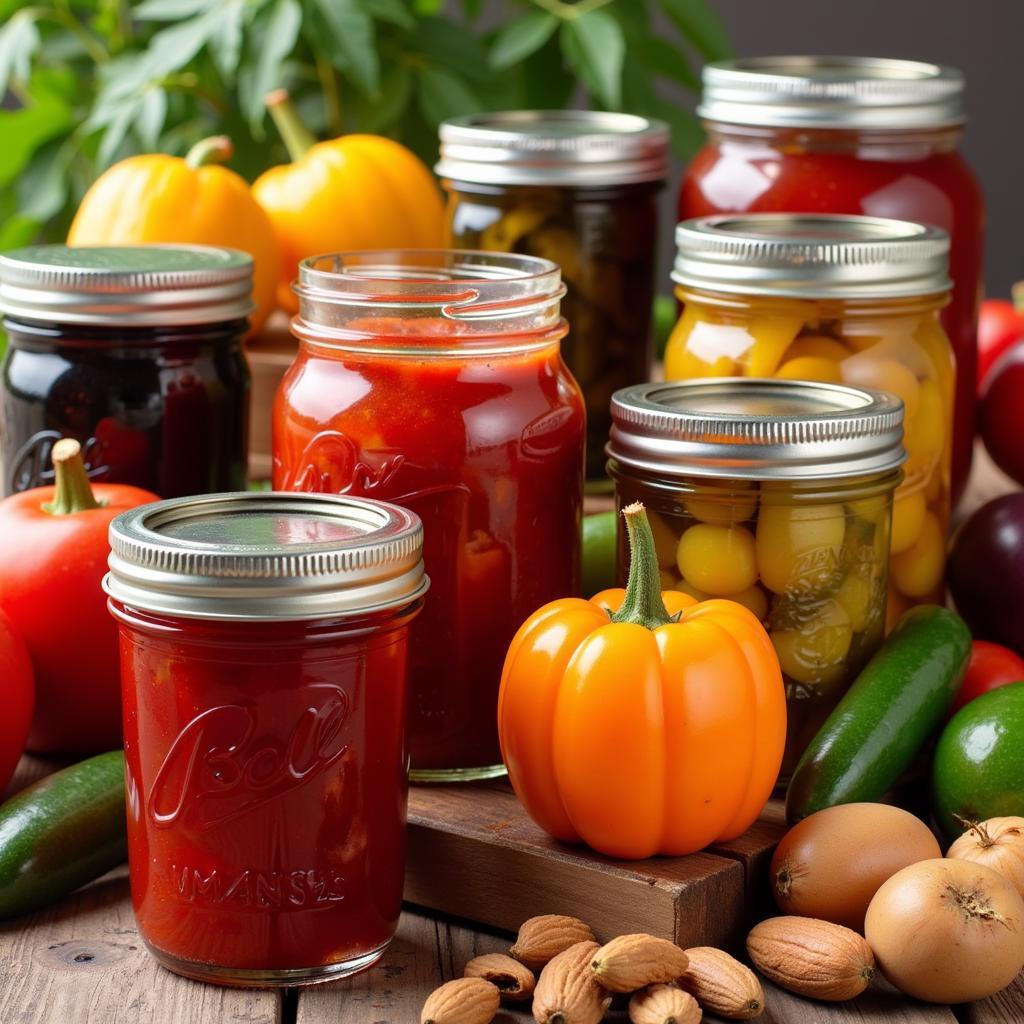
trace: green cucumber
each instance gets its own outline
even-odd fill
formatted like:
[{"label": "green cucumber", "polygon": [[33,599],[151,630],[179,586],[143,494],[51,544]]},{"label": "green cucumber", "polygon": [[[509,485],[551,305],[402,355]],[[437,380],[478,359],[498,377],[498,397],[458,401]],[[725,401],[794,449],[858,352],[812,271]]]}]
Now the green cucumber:
[{"label": "green cucumber", "polygon": [[48,776],[20,792],[0,806],[0,918],[17,916],[50,904],[124,861],[126,856],[125,765],[122,750],[95,756]]},{"label": "green cucumber", "polygon": [[878,801],[892,787],[945,717],[962,680],[971,651],[971,633],[959,615],[939,606],[922,606],[908,611],[855,681],[802,755],[789,784],[786,804],[787,818],[791,823],[835,804]]}]

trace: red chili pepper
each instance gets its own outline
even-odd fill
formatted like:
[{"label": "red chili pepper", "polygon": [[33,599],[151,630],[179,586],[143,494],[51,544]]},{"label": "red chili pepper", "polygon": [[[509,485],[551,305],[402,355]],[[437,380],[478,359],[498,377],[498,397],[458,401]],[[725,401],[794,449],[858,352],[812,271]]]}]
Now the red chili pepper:
[{"label": "red chili pepper", "polygon": [[28,749],[53,753],[89,753],[121,746],[119,647],[116,625],[108,613],[101,585],[109,553],[107,534],[110,521],[123,511],[158,499],[154,494],[133,486],[101,483],[90,486],[77,441],[67,438],[55,443],[52,454],[57,485],[20,492],[0,501],[0,609],[8,615],[28,647],[36,682],[36,708],[28,740]]}]

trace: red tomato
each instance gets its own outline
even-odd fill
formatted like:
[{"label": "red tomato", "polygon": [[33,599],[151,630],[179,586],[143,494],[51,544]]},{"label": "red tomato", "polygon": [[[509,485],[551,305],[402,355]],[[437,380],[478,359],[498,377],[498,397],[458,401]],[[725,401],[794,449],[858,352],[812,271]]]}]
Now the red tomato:
[{"label": "red tomato", "polygon": [[1013,303],[1005,299],[988,299],[980,305],[977,337],[978,353],[978,386],[980,390],[989,371],[1002,354],[1024,337],[1024,315],[1018,313]]},{"label": "red tomato", "polygon": [[1024,659],[1011,650],[998,644],[982,640],[974,640],[971,655],[960,690],[950,710],[951,715],[968,703],[984,693],[1010,683],[1024,680]]},{"label": "red tomato", "polygon": [[[109,522],[122,511],[156,500],[156,496],[139,488],[116,484],[95,484],[90,490],[77,442],[66,439],[54,445],[53,456],[58,477],[58,486],[37,488],[12,495],[0,502],[0,609],[8,615],[27,646],[34,671],[37,700],[28,740],[29,749],[50,753],[91,753],[121,746],[119,647],[117,628],[108,611],[101,583],[107,568]],[[48,511],[44,506],[56,499],[62,507]]]},{"label": "red tomato", "polygon": [[990,372],[982,397],[979,413],[979,429],[987,450],[996,464],[1020,484],[1024,485],[1024,344],[1012,349],[999,360]]},{"label": "red tomato", "polygon": [[34,701],[33,671],[27,647],[8,617],[0,610],[0,713],[0,794],[5,789],[23,752],[32,716]]}]

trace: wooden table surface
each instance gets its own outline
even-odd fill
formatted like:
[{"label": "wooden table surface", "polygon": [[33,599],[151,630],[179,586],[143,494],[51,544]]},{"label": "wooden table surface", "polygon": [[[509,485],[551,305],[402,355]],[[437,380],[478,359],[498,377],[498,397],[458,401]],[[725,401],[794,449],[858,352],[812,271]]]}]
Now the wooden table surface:
[{"label": "wooden table surface", "polygon": [[[395,941],[376,968],[348,980],[299,990],[261,991],[227,989],[183,979],[159,967],[143,947],[136,930],[128,894],[127,869],[122,867],[54,906],[30,916],[0,924],[0,1024],[390,1024],[418,1024],[420,1007],[428,993],[442,982],[461,975],[463,964],[478,953],[507,950],[510,938],[407,906]],[[983,1002],[955,1008],[930,1006],[905,999],[880,982],[850,1004],[826,1004],[800,999],[765,983],[767,1008],[761,1022],[770,1024],[1024,1024],[1024,975],[1006,992]],[[966,505],[972,507],[1014,486],[991,467],[983,453]],[[16,790],[44,772],[51,766],[25,759],[11,788]],[[502,1011],[497,1024],[525,1024],[533,1019],[528,1011]],[[625,1012],[612,1012],[609,1021],[626,1024]]]}]

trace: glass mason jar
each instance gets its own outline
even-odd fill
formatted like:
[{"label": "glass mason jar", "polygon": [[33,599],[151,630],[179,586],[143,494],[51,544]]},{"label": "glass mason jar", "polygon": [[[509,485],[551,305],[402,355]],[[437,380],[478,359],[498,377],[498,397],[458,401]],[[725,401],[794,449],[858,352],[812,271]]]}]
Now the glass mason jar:
[{"label": "glass mason jar", "polygon": [[131,893],[140,933],[158,962],[178,973],[205,981],[246,986],[297,984],[341,977],[376,962],[397,930],[403,885],[407,752],[405,743],[407,632],[428,584],[423,572],[421,523],[408,511],[377,502],[337,497],[242,493],[163,501],[124,513],[112,522],[110,573],[105,581],[111,611],[120,626]]},{"label": "glass mason jar", "polygon": [[0,448],[4,494],[53,483],[50,449],[64,435],[80,441],[87,469],[92,479],[135,485],[166,497],[245,488],[250,375],[241,346],[251,310],[252,258],[245,253],[203,246],[159,245],[73,248],[46,244],[0,254],[0,308],[10,344],[3,365],[0,398]]},{"label": "glass mason jar", "polygon": [[953,494],[956,501],[966,483],[972,456],[977,365],[976,338],[979,300],[983,290],[984,204],[980,184],[958,150],[965,120],[963,75],[955,69],[912,61],[870,58],[793,56],[752,58],[706,65],[703,71],[703,96],[699,111],[707,131],[707,142],[689,166],[679,194],[680,221],[713,214],[755,211],[860,214],[925,223],[942,228],[951,236],[950,273],[954,284],[951,301],[942,312],[942,321],[955,351],[958,371],[953,442]]},{"label": "glass mason jar", "polygon": [[412,630],[410,739],[414,780],[483,778],[503,773],[497,735],[497,695],[506,648],[522,622],[546,601],[578,592],[585,413],[579,389],[560,358],[559,344],[567,328],[558,311],[563,289],[556,265],[536,258],[475,252],[413,250],[401,252],[335,254],[306,260],[299,266],[299,313],[292,325],[301,347],[279,390],[273,414],[274,488],[282,490],[354,494],[385,498],[416,511],[425,525],[425,565],[432,581],[431,600]]},{"label": "glass mason jar", "polygon": [[[619,510],[638,500],[648,509],[664,590],[681,590],[701,600],[725,598],[744,604],[765,624],[779,658],[787,691],[788,731],[782,770],[784,782],[806,747],[884,636],[892,495],[900,478],[902,405],[896,396],[861,388],[797,381],[717,379],[633,386],[614,395],[612,406],[613,426],[607,450]],[[623,582],[628,568],[627,540],[620,516],[617,566]]]},{"label": "glass mason jar", "polygon": [[665,370],[667,379],[732,375],[815,380],[874,388],[896,394],[904,403],[907,464],[894,504],[890,576],[890,625],[913,603],[944,603],[943,579],[950,508],[950,445],[953,426],[954,358],[938,315],[948,299],[947,257],[948,237],[939,229],[884,219],[818,215],[755,214],[704,218],[681,224],[677,230],[678,255],[673,275],[684,310],[666,349]]},{"label": "glass mason jar", "polygon": [[610,426],[609,403],[614,390],[649,379],[652,355],[651,311],[655,287],[657,236],[657,196],[668,174],[668,129],[664,124],[628,114],[584,111],[520,111],[475,115],[442,123],[440,131],[440,161],[436,168],[449,194],[447,218],[451,244],[463,248],[522,253],[548,259],[560,265],[567,292],[561,309],[570,326],[562,354],[583,391],[587,412],[587,476],[598,488],[605,479],[603,450]]}]

